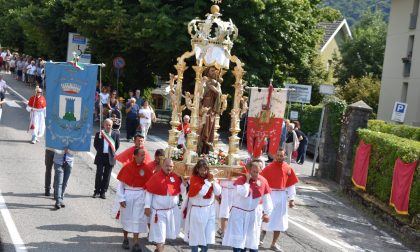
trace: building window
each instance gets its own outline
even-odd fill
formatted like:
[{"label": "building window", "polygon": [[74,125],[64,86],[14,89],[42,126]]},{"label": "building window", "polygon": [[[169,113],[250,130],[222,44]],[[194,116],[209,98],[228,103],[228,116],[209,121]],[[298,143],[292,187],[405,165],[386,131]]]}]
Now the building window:
[{"label": "building window", "polygon": [[401,94],[401,98],[400,101],[406,103],[407,99],[408,87],[408,83],[406,82],[404,82],[402,86]]},{"label": "building window", "polygon": [[409,29],[415,29],[416,27],[418,13],[420,0],[414,0],[413,9],[413,10],[410,16],[410,20]]},{"label": "building window", "polygon": [[413,53],[414,39],[415,38],[414,35],[410,35],[409,38],[408,44],[407,55],[406,56],[402,58],[403,66],[403,75],[404,77],[408,77],[410,76],[411,66],[412,57]]},{"label": "building window", "polygon": [[329,72],[332,65],[333,61],[332,60],[328,60],[327,63],[326,69],[328,73],[328,70]]}]

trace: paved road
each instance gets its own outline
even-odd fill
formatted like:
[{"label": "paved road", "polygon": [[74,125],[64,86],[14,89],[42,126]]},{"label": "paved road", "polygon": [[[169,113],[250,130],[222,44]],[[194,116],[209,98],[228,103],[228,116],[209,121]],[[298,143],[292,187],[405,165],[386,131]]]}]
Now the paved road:
[{"label": "paved road", "polygon": [[[111,207],[115,193],[116,178],[112,179],[110,192],[106,200],[91,198],[95,175],[92,154],[81,153],[77,158],[70,179],[65,198],[66,209],[54,210],[52,198],[43,196],[44,178],[44,140],[34,146],[29,143],[30,135],[26,132],[28,124],[28,114],[24,109],[25,105],[23,100],[31,95],[33,90],[5,75],[5,79],[22,97],[12,93],[7,95],[10,106],[5,106],[0,124],[0,239],[0,251],[106,251],[122,251],[120,245],[122,238],[120,225],[111,215]],[[290,210],[290,228],[281,238],[280,245],[287,251],[409,251],[392,232],[371,220],[351,203],[337,193],[335,187],[309,178],[312,163],[308,162],[302,166],[294,165],[301,179],[298,188],[297,208]],[[163,148],[167,145],[164,125],[152,128],[146,147],[152,152],[158,148]],[[188,251],[188,246],[180,239],[170,242],[167,251]],[[144,235],[141,241],[145,246],[142,251],[153,251],[153,246],[147,243]],[[212,246],[211,251],[227,251],[231,249],[219,245]],[[133,144],[122,142],[121,151]],[[267,237],[262,250],[268,246],[270,237]],[[118,173],[119,167],[115,167],[114,173]],[[220,244],[220,237],[216,240]]]}]

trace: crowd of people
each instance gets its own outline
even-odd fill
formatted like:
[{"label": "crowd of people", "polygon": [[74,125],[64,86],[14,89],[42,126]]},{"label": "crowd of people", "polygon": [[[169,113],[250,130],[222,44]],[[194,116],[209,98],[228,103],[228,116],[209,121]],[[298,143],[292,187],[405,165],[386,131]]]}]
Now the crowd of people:
[{"label": "crowd of people", "polygon": [[122,115],[121,110],[124,108],[126,116],[126,137],[127,141],[132,142],[135,134],[138,132],[142,134],[146,139],[147,137],[148,131],[153,122],[157,121],[156,115],[153,109],[149,104],[149,101],[142,98],[141,96],[141,92],[138,88],[135,92],[129,89],[127,100],[124,107],[121,103],[124,99],[119,98],[116,90],[114,90],[104,85],[100,91],[98,82],[97,87],[95,101],[95,121],[99,121],[102,118],[109,118],[113,121],[113,125],[112,129],[115,131],[120,132],[122,120]]},{"label": "crowd of people", "polygon": [[41,58],[34,58],[33,56],[22,54],[16,52],[12,52],[7,49],[0,48],[0,68],[6,73],[11,74],[15,79],[23,82],[30,86],[40,86],[44,87],[45,73],[45,60]]},{"label": "crowd of people", "polygon": [[[174,162],[169,158],[165,158],[164,149],[157,149],[153,158],[145,147],[145,137],[139,133],[134,136],[134,145],[116,155],[120,145],[119,134],[112,130],[112,119],[106,119],[103,124],[103,129],[96,133],[94,138],[96,173],[93,197],[105,199],[109,185],[111,172],[117,161],[121,163],[122,167],[117,176],[118,183],[113,208],[114,215],[121,222],[123,233],[122,249],[141,251],[139,234],[146,234],[149,242],[156,245],[156,251],[164,251],[166,240],[175,239],[182,233],[185,241],[191,247],[191,251],[207,251],[210,245],[215,243],[216,235],[222,239],[222,245],[232,247],[233,251],[258,251],[265,238],[266,232],[274,232],[270,247],[271,251],[282,251],[277,242],[281,233],[288,229],[288,208],[294,207],[295,187],[298,179],[292,167],[285,162],[285,151],[280,148],[271,164],[265,166],[261,159],[249,160],[243,167],[243,172],[236,178],[216,179],[212,173],[206,159],[200,159],[194,167],[190,177],[180,177],[174,171]],[[53,165],[55,170],[54,181],[54,192],[55,206],[57,210],[65,207],[64,194],[73,164],[74,155],[70,150],[58,151],[46,149],[45,156],[46,171],[45,176],[45,195],[50,195],[51,173]],[[133,233],[133,241],[129,242],[128,234]],[[216,227],[220,219],[220,230]]]},{"label": "crowd of people", "polygon": [[[156,244],[156,251],[164,251],[164,246],[167,239],[176,239],[181,231],[184,233],[184,239],[191,247],[191,251],[208,251],[208,245],[215,243],[217,227],[216,220],[220,218],[222,223],[221,228],[217,233],[223,240],[223,245],[232,247],[234,251],[257,250],[267,231],[273,231],[274,234],[270,249],[274,251],[281,251],[277,243],[280,233],[287,230],[287,208],[294,206],[295,185],[298,181],[293,169],[284,161],[285,153],[283,149],[279,150],[273,162],[265,168],[261,160],[252,160],[245,165],[243,174],[237,178],[216,180],[210,171],[208,163],[205,159],[198,160],[189,179],[174,174],[174,164],[172,160],[164,157],[164,151],[160,149],[155,152],[154,161],[144,146],[145,140],[144,135],[136,134],[134,138],[134,145],[116,156],[119,145],[119,135],[112,131],[112,120],[106,119],[102,130],[95,135],[94,145],[96,150],[95,163],[97,167],[93,198],[99,197],[104,199],[109,185],[110,173],[116,161],[122,162],[123,166],[117,177],[118,183],[114,208],[123,228],[123,237],[122,248],[130,249],[128,234],[133,233],[132,251],[141,251],[139,233],[147,233],[149,242]],[[61,201],[56,204],[57,210],[64,205]],[[66,182],[64,182],[58,196],[64,191]]]}]

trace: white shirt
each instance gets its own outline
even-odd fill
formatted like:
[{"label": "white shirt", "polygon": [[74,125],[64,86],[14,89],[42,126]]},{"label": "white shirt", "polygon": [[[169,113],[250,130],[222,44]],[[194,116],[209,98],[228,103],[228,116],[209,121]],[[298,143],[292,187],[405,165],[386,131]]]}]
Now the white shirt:
[{"label": "white shirt", "polygon": [[141,108],[139,111],[139,115],[141,114],[145,117],[140,117],[140,124],[151,124],[151,122],[152,112],[150,108],[146,108],[146,109],[142,107]]},{"label": "white shirt", "polygon": [[103,152],[104,153],[108,153],[109,147],[109,146],[108,142],[104,139]]},{"label": "white shirt", "polygon": [[99,94],[100,98],[101,104],[106,104],[108,103],[109,95],[108,93],[102,93],[102,92]]},{"label": "white shirt", "polygon": [[4,80],[0,80],[0,92],[4,93],[8,87],[5,81]]}]

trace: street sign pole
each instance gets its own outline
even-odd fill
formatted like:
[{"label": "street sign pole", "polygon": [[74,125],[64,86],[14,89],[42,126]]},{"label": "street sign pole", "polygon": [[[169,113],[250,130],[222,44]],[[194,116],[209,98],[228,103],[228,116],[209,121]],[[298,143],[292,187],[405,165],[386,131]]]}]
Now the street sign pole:
[{"label": "street sign pole", "polygon": [[124,58],[118,56],[116,57],[115,57],[113,61],[113,65],[116,70],[116,90],[118,94],[118,89],[120,73],[120,69],[125,67],[125,63],[126,65]]},{"label": "street sign pole", "polygon": [[117,68],[116,84],[116,90],[118,94],[118,88],[119,80],[120,72],[120,68]]},{"label": "street sign pole", "polygon": [[317,135],[317,140],[315,150],[314,158],[312,168],[311,176],[315,176],[315,167],[316,161],[318,157],[319,151],[320,139],[321,135],[322,127],[324,116],[325,110],[325,106],[323,106],[321,116],[319,127]]}]

